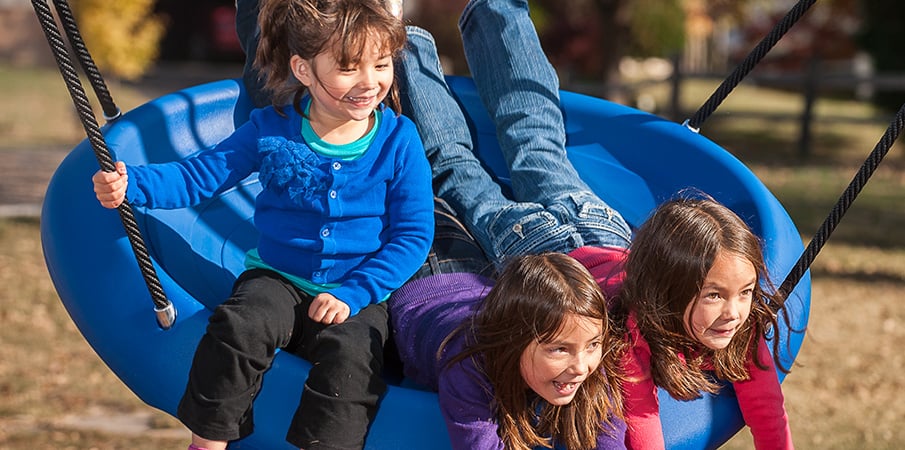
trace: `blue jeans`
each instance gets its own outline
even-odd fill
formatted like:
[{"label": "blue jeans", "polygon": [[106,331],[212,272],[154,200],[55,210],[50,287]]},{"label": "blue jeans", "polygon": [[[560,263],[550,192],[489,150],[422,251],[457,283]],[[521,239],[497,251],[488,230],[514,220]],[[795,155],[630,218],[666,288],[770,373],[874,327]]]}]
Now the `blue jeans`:
[{"label": "blue jeans", "polygon": [[546,251],[567,252],[586,245],[627,247],[630,240],[630,229],[619,213],[608,206],[582,181],[566,155],[564,122],[559,103],[557,75],[543,52],[524,0],[473,0],[466,6],[459,23],[467,59],[480,96],[495,125],[501,150],[510,170],[512,195],[507,197],[473,152],[473,141],[463,112],[446,85],[433,38],[426,30],[408,27],[409,43],[397,73],[402,94],[403,112],[416,123],[433,171],[435,193],[453,208],[494,263],[500,265],[510,256]]},{"label": "blue jeans", "polygon": [[247,92],[255,107],[262,107],[270,105],[270,98],[263,90],[264,82],[259,77],[259,72],[253,67],[260,32],[257,21],[259,9],[259,0],[236,0],[236,29],[240,44],[246,55],[243,71],[243,82]]}]

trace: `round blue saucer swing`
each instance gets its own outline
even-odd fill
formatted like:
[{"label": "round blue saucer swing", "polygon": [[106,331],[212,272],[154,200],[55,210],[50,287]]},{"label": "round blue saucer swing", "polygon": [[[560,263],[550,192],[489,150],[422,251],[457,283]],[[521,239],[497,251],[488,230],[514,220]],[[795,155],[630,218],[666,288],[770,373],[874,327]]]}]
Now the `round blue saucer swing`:
[{"label": "round blue saucer swing", "polygon": [[[147,210],[135,207],[134,214],[165,293],[178,313],[175,323],[165,331],[153,319],[148,292],[118,214],[98,205],[89,179],[99,166],[86,139],[62,163],[49,183],[42,214],[42,238],[48,269],[64,305],[86,339],[117,376],[146,403],[173,415],[184,389],[194,350],[213,308],[228,296],[233,280],[243,269],[244,254],[257,240],[252,221],[253,199],[260,187],[255,176],[199,207],[173,210]],[[689,186],[709,193],[741,215],[763,239],[773,279],[782,279],[804,249],[797,230],[778,201],[744,165],[711,141],[683,126],[646,113],[592,97],[562,92],[570,158],[593,189],[637,227],[656,204]],[[219,142],[247,118],[251,105],[239,80],[224,80],[169,94],[129,112],[102,130],[114,158],[135,165],[182,158]],[[449,446],[435,394],[404,383],[390,387],[367,439],[367,449],[441,449]],[[744,424],[729,386],[719,395],[681,403],[661,393],[661,412],[668,448],[714,448],[735,434]],[[284,352],[277,356],[255,403],[256,432],[231,448],[289,449],[283,438],[308,370],[308,362]],[[469,78],[449,77],[450,86],[468,113],[482,158],[504,179],[505,167],[497,151],[493,128]],[[810,280],[802,280],[787,301],[794,330],[803,330],[807,324],[810,293]],[[779,332],[788,367],[801,345],[803,334]]]},{"label": "round blue saucer swing", "polygon": [[[111,370],[145,403],[173,415],[185,387],[193,354],[213,309],[227,297],[235,277],[242,271],[245,252],[256,243],[256,231],[252,222],[253,200],[260,187],[255,175],[198,207],[171,210],[121,209],[119,215],[98,205],[89,179],[98,168],[98,139],[107,146],[114,159],[133,164],[164,162],[182,158],[218,143],[246,120],[252,107],[240,80],[223,80],[168,94],[116,118],[95,133],[86,125],[89,137],[75,148],[61,164],[49,184],[42,211],[41,234],[47,268],[65,307],[82,334]],[[768,268],[774,281],[784,279],[803,252],[802,238],[781,204],[747,167],[719,146],[687,127],[626,106],[570,92],[562,92],[569,156],[584,180],[605,200],[620,211],[632,226],[638,226],[655,206],[685,188],[695,188],[708,193],[737,212],[763,240]],[[368,435],[366,449],[432,450],[450,447],[435,394],[404,380],[393,380]],[[719,447],[745,425],[730,385],[719,393],[683,403],[660,391],[661,416],[667,448],[694,449]],[[279,353],[265,376],[263,386],[254,403],[256,429],[252,435],[229,446],[238,449],[289,449],[284,439],[310,364],[289,353]],[[507,176],[492,126],[469,78],[449,77],[447,81],[469,118],[479,155],[502,181]],[[790,321],[772,334],[780,342],[782,366],[790,367],[802,344],[810,303],[810,275],[802,272],[786,300]],[[74,72],[61,55],[49,10],[33,1],[77,106],[82,109],[80,87],[73,87]],[[96,72],[89,60],[80,62],[90,75]],[[143,236],[144,242],[136,246],[133,234]],[[166,307],[160,308],[159,296],[165,296]]]}]

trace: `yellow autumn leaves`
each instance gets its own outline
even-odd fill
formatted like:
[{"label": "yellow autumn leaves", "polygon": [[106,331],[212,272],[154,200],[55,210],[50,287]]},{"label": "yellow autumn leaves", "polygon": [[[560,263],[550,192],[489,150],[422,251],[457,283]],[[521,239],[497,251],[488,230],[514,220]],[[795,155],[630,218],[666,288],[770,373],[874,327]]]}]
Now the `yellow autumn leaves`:
[{"label": "yellow autumn leaves", "polygon": [[89,52],[102,73],[127,80],[139,79],[155,61],[158,56],[160,41],[165,31],[165,23],[161,17],[153,14],[154,0],[72,0],[71,6],[78,26]]}]

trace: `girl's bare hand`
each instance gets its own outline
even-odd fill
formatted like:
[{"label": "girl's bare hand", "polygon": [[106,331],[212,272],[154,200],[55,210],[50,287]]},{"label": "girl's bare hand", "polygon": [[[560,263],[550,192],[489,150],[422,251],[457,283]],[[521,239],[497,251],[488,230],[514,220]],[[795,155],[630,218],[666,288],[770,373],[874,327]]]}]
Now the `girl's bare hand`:
[{"label": "girl's bare hand", "polygon": [[343,322],[350,316],[350,309],[348,305],[330,294],[326,293],[321,293],[316,296],[309,307],[308,314],[311,319],[317,322],[325,324],[338,324]]},{"label": "girl's bare hand", "polygon": [[102,206],[113,209],[121,205],[125,200],[126,189],[128,184],[128,177],[125,164],[120,161],[115,163],[115,171],[111,172],[106,172],[101,170],[95,173],[92,178],[94,185],[94,191],[98,200]]}]

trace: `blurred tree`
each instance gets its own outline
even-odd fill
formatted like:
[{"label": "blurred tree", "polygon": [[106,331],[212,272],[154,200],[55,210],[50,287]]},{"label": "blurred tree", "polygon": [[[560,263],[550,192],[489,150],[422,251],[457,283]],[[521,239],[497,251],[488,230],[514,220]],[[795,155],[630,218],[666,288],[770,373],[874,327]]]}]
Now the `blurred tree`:
[{"label": "blurred tree", "polygon": [[[761,63],[765,67],[778,70],[793,71],[803,71],[812,60],[829,61],[850,60],[858,50],[853,38],[858,29],[859,17],[857,3],[864,0],[827,0],[814,4],[802,18],[788,32],[769,53]],[[762,7],[759,14],[753,14],[739,24],[737,37],[740,41],[734,58],[739,61],[764,38],[788,12],[788,5],[775,5],[769,8]]]},{"label": "blurred tree", "polygon": [[72,0],[72,9],[86,45],[99,69],[110,75],[129,80],[140,78],[155,61],[158,54],[159,44],[164,32],[164,23],[159,17],[151,14],[155,0]]},{"label": "blurred tree", "polygon": [[469,75],[458,27],[458,20],[462,11],[467,3],[467,0],[418,0],[410,5],[406,2],[406,8],[414,7],[413,13],[406,12],[406,22],[423,28],[431,32],[436,41],[439,53],[443,56],[444,69],[448,74],[463,75]]},{"label": "blurred tree", "polygon": [[685,12],[681,4],[681,0],[633,0],[629,6],[631,36],[627,50],[628,55],[640,57],[670,57],[681,52],[685,42]]},{"label": "blurred tree", "polygon": [[630,0],[571,0],[567,2],[559,0],[535,0],[531,2],[532,14],[548,57],[565,78],[593,80],[598,83],[605,85],[618,80],[617,65],[628,47],[632,25],[631,20]]},{"label": "blurred tree", "polygon": [[[863,0],[861,6],[863,13],[863,20],[859,35],[860,46],[871,55],[877,72],[892,72],[905,73],[905,16],[905,4],[899,0]],[[885,92],[875,98],[875,103],[881,106],[897,110],[905,103],[905,92]]]}]

